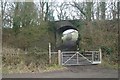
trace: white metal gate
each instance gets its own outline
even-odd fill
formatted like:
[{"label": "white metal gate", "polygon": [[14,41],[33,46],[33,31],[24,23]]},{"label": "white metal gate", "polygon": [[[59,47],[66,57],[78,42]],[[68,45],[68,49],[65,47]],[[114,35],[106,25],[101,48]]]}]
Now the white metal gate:
[{"label": "white metal gate", "polygon": [[61,64],[64,65],[80,65],[93,64],[100,64],[102,59],[101,49],[98,51],[86,51],[83,53],[78,52],[80,51],[67,51],[61,52]]}]

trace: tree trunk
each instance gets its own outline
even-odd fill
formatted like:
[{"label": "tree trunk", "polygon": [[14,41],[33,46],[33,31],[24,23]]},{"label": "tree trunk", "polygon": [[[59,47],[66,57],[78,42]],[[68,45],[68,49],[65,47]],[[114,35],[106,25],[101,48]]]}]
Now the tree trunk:
[{"label": "tree trunk", "polygon": [[100,13],[99,8],[99,2],[97,2],[97,8],[96,19],[99,20],[99,11]]},{"label": "tree trunk", "polygon": [[48,20],[48,11],[49,9],[48,2],[46,2],[46,10],[45,17],[45,21]]},{"label": "tree trunk", "polygon": [[92,8],[92,4],[94,3],[90,2],[86,2],[87,5],[86,10],[86,19],[87,21],[91,21],[91,17],[92,11],[91,12]]},{"label": "tree trunk", "polygon": [[105,20],[105,7],[106,3],[105,2],[101,2],[101,19],[104,20]]}]

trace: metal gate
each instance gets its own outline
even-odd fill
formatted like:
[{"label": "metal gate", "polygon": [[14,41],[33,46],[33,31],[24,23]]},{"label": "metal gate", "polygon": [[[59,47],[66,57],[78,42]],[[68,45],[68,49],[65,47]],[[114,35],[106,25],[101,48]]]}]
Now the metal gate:
[{"label": "metal gate", "polygon": [[94,64],[100,64],[102,60],[102,57],[101,50],[97,51],[85,51],[82,53],[78,51],[67,51],[61,52],[61,64],[64,65],[81,65]]}]

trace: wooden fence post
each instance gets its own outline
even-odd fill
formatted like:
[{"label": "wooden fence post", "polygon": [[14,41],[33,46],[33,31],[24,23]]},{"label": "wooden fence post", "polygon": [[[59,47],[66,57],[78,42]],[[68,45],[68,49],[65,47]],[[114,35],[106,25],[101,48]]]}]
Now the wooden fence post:
[{"label": "wooden fence post", "polygon": [[92,64],[94,61],[94,52],[92,52]]},{"label": "wooden fence post", "polygon": [[100,55],[100,62],[102,62],[102,53],[101,48],[99,49]]},{"label": "wooden fence post", "polygon": [[61,65],[61,50],[58,50],[58,64]]},{"label": "wooden fence post", "polygon": [[51,44],[49,42],[49,64],[51,64]]}]

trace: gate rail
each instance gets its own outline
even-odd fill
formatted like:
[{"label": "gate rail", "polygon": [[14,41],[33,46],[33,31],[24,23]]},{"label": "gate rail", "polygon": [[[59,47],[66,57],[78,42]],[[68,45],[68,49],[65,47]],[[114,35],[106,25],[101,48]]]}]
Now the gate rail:
[{"label": "gate rail", "polygon": [[[83,55],[81,52],[77,51],[67,51],[61,52],[61,56],[62,60],[61,58],[62,65],[81,65],[79,62],[79,57],[77,56],[80,56],[90,63],[91,64],[100,64],[102,60],[102,58],[101,49],[98,50],[100,51],[85,51]],[[69,60],[68,58],[65,62],[63,62],[64,54],[66,54],[68,53],[71,54],[69,53],[74,53],[70,58],[69,56]],[[72,58],[76,56],[76,64],[65,64],[72,59]],[[89,59],[85,56],[88,56],[92,58],[90,59]],[[90,54],[87,54],[88,53]]]}]

